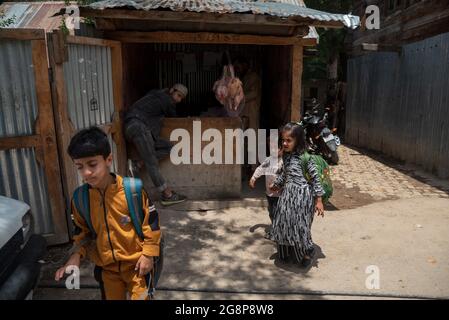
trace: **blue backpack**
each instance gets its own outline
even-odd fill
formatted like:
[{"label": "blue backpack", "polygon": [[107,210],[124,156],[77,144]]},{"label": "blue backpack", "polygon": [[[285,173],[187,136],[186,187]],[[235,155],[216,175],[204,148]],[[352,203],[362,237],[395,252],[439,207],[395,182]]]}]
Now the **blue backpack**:
[{"label": "blue backpack", "polygon": [[[142,197],[143,185],[141,179],[128,177],[123,177],[123,182],[127,204],[131,220],[138,237],[143,241],[144,237],[142,226],[144,219],[144,214],[142,206]],[[89,190],[90,186],[86,183],[79,187],[74,192],[73,197],[74,205],[88,226],[93,239],[96,239],[96,234],[92,224],[90,209]],[[154,290],[160,277],[163,265],[163,254],[164,240],[162,236],[160,244],[160,257],[154,257],[154,266],[152,272],[150,273],[149,286],[149,294],[153,295]]]}]

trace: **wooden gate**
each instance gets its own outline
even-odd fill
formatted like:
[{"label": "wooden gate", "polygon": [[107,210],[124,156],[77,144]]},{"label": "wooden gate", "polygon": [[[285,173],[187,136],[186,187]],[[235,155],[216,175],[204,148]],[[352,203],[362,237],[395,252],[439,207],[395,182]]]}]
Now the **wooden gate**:
[{"label": "wooden gate", "polygon": [[50,64],[52,71],[52,86],[56,125],[61,153],[64,186],[67,191],[66,201],[68,202],[74,189],[82,182],[70,158],[66,152],[70,139],[76,131],[95,125],[101,127],[110,137],[114,158],[114,170],[120,174],[126,174],[126,148],[124,139],[122,134],[121,113],[123,109],[122,88],[122,66],[121,43],[116,41],[77,36],[65,36],[59,31],[47,34]]},{"label": "wooden gate", "polygon": [[58,150],[49,78],[47,55],[47,49],[44,30],[31,29],[0,29],[0,194],[6,196],[22,200],[30,205],[34,216],[36,232],[44,234],[50,244],[61,243],[68,241],[67,217],[63,199],[63,192],[59,162]]}]

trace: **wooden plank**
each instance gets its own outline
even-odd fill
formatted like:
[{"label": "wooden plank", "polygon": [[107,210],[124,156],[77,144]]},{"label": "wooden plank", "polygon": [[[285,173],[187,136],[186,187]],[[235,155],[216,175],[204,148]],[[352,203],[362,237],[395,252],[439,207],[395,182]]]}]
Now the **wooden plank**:
[{"label": "wooden plank", "polygon": [[115,24],[112,20],[103,18],[95,18],[95,25],[96,29],[101,30],[116,30],[116,28]]},{"label": "wooden plank", "polygon": [[389,52],[396,52],[400,53],[401,51],[401,46],[389,45],[373,43],[362,43],[361,48],[362,50],[367,51],[371,51],[382,52],[380,51]]},{"label": "wooden plank", "polygon": [[111,46],[112,81],[113,85],[113,96],[115,109],[113,123],[113,128],[112,137],[117,146],[117,165],[118,173],[122,175],[127,175],[127,157],[126,144],[122,130],[123,126],[122,120],[124,107],[123,102],[123,73],[122,48],[120,43],[116,44]]},{"label": "wooden plank", "polygon": [[105,31],[105,37],[109,39],[117,40],[123,43],[191,43],[214,44],[242,44],[265,45],[290,45],[301,44],[305,39],[294,37],[284,37],[266,36],[248,35],[232,34],[214,33],[202,32],[198,33],[178,32],[163,31],[157,32],[122,31]]},{"label": "wooden plank", "polygon": [[36,87],[36,93],[38,105],[38,115],[36,131],[41,137],[44,162],[44,170],[47,181],[47,185],[52,213],[52,218],[54,225],[55,235],[62,236],[68,242],[68,234],[66,213],[62,195],[63,191],[61,181],[56,134],[54,124],[54,116],[52,108],[51,94],[49,76],[47,62],[47,52],[45,40],[31,40],[32,54],[32,60],[33,62]]},{"label": "wooden plank", "polygon": [[302,40],[301,38],[298,44],[299,44],[305,47],[310,47],[317,46],[317,39],[313,38],[303,38]]},{"label": "wooden plank", "polygon": [[24,40],[38,40],[45,39],[45,31],[42,29],[27,29],[23,28],[19,29],[15,28],[0,28],[0,39]]},{"label": "wooden plank", "polygon": [[28,136],[8,137],[0,138],[0,150],[6,150],[11,149],[24,148],[37,147],[41,145],[42,143],[41,139],[39,135],[30,135],[32,136]]},{"label": "wooden plank", "polygon": [[[71,126],[67,111],[67,102],[63,66],[63,61],[56,61],[59,49],[52,41],[57,41],[56,31],[50,34],[47,34],[48,44],[48,50],[50,66],[53,74],[51,86],[52,92],[53,110],[55,118],[55,124],[57,133],[57,141],[60,152],[59,156],[60,160],[62,181],[66,206],[69,206],[73,190],[78,186],[77,178],[77,173],[73,166],[73,163],[66,150],[74,131],[73,125]],[[69,229],[70,233],[73,230]]]},{"label": "wooden plank", "polygon": [[301,116],[301,90],[302,82],[303,60],[303,47],[299,45],[295,45],[292,49],[292,71],[291,69],[292,76],[291,81],[292,85],[291,92],[291,115],[290,117],[291,121],[299,121]]},{"label": "wooden plank", "polygon": [[54,59],[56,63],[60,64],[67,61],[68,59],[68,50],[65,38],[65,36],[62,31],[63,30],[57,30],[50,34],[50,32],[47,37],[48,42],[49,46],[51,44],[51,48],[49,47],[49,51],[52,51],[52,54]]},{"label": "wooden plank", "polygon": [[112,47],[121,44],[116,41],[109,40],[89,37],[77,36],[68,35],[66,38],[67,43],[71,44],[88,45],[97,46]]}]

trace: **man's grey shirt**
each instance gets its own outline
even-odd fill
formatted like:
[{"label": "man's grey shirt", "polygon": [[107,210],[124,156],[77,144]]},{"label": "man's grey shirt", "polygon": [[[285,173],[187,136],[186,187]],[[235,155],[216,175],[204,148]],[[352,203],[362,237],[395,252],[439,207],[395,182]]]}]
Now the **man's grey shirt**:
[{"label": "man's grey shirt", "polygon": [[167,90],[151,90],[151,91],[134,103],[126,114],[124,120],[125,127],[131,120],[136,119],[143,123],[149,129],[150,129],[155,140],[159,138],[162,125],[163,118],[168,117],[176,117],[176,108],[174,103]]}]

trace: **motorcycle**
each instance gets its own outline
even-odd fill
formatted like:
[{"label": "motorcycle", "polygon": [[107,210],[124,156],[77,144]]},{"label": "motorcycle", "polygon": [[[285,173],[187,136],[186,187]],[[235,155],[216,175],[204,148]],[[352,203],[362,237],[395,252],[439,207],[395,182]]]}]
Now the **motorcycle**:
[{"label": "motorcycle", "polygon": [[308,143],[309,152],[322,155],[330,164],[338,165],[339,159],[337,148],[340,144],[340,138],[335,134],[336,128],[330,129],[328,128],[329,108],[325,109],[322,115],[319,109],[320,105],[315,102],[313,108],[305,113],[305,115],[300,122],[300,124],[305,130],[307,145]]}]

